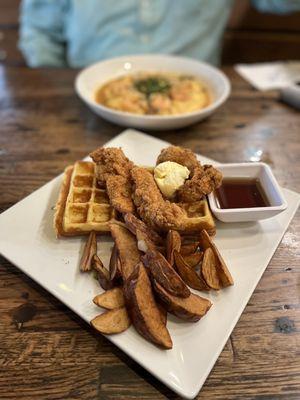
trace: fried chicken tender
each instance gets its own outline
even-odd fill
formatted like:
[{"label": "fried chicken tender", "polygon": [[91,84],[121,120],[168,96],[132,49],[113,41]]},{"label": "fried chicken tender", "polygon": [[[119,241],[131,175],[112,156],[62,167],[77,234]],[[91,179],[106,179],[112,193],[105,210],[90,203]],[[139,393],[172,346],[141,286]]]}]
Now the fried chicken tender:
[{"label": "fried chicken tender", "polygon": [[193,174],[194,169],[198,167],[200,164],[196,157],[196,155],[189,149],[177,146],[169,146],[161,151],[157,159],[156,165],[166,161],[172,161],[187,167],[192,173]]},{"label": "fried chicken tender", "polygon": [[96,172],[97,180],[100,185],[105,183],[108,176],[113,175],[119,175],[128,178],[130,177],[130,171],[134,164],[125,156],[121,148],[106,148],[100,147],[90,154],[91,157],[96,164]]},{"label": "fried chicken tender", "polygon": [[204,165],[203,167],[194,154],[191,150],[176,146],[170,146],[165,149],[163,149],[157,159],[157,164],[166,161],[172,161],[185,166],[191,171],[190,178],[177,190],[177,198],[179,202],[189,203],[201,200],[204,196],[210,193],[221,185],[222,181],[222,173],[210,165]]},{"label": "fried chicken tender", "polygon": [[195,202],[201,200],[204,196],[210,193],[221,185],[222,181],[222,176],[221,172],[210,165],[205,165],[201,167],[199,163],[199,167],[195,168],[192,178],[188,180],[178,189],[177,193],[177,197],[180,202],[186,202],[184,203]]},{"label": "fried chicken tender", "polygon": [[106,188],[108,196],[110,200],[111,205],[117,210],[122,213],[132,213],[136,210],[132,199],[132,183],[130,179],[119,175],[108,175],[106,182]]},{"label": "fried chicken tender", "polygon": [[130,171],[134,165],[124,154],[120,148],[99,148],[90,154],[91,157],[96,164],[96,175],[97,181],[100,186],[106,186],[111,205],[118,211],[122,213],[133,212],[136,210],[132,198],[132,184]]},{"label": "fried chicken tender", "polygon": [[140,216],[144,222],[156,231],[166,231],[177,228],[186,217],[185,212],[177,205],[167,200],[164,200],[162,195],[156,184],[152,174],[144,168],[138,167],[133,167],[131,171],[131,175],[134,183],[133,200]]}]

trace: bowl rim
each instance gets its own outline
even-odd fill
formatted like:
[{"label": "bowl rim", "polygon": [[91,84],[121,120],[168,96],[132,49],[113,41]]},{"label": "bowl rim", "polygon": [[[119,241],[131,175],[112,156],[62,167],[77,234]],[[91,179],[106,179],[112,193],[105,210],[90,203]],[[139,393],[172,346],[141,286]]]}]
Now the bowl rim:
[{"label": "bowl rim", "polygon": [[238,163],[218,164],[217,167],[221,171],[227,168],[239,168],[248,167],[252,168],[259,167],[265,169],[267,173],[268,178],[281,201],[281,205],[276,206],[241,208],[235,208],[223,209],[217,206],[216,200],[214,194],[210,193],[208,197],[210,208],[214,215],[228,215],[233,214],[237,215],[246,213],[251,215],[254,214],[265,214],[263,215],[278,213],[284,211],[287,207],[287,202],[277,181],[274,175],[272,170],[269,165],[263,162],[241,162],[243,163]]},{"label": "bowl rim", "polygon": [[[231,92],[231,85],[229,80],[223,71],[214,66],[202,61],[188,57],[174,55],[154,53],[152,54],[147,53],[142,55],[140,54],[123,56],[110,58],[105,60],[96,62],[82,69],[76,76],[74,86],[75,86],[75,90],[78,96],[91,107],[96,107],[97,109],[113,116],[129,117],[135,119],[142,119],[156,121],[164,121],[181,119],[188,119],[192,117],[201,116],[206,113],[209,114],[222,105],[228,98]],[[199,110],[187,113],[170,115],[153,115],[137,114],[129,112],[116,110],[110,108],[102,105],[93,100],[90,99],[83,95],[80,88],[80,83],[84,74],[88,72],[88,70],[93,68],[101,64],[108,64],[113,61],[128,62],[133,59],[158,58],[168,58],[175,61],[179,60],[196,63],[219,76],[225,86],[222,94],[217,100],[212,102],[210,105]]]}]

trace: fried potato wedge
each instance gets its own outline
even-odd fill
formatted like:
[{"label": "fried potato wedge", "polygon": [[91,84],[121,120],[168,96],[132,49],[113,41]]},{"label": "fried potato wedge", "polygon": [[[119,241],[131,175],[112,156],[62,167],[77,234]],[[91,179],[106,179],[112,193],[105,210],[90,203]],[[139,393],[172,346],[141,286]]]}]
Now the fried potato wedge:
[{"label": "fried potato wedge", "polygon": [[204,256],[201,268],[201,273],[205,281],[210,288],[217,290],[221,289],[222,285],[219,278],[217,268],[217,261],[215,256],[211,248],[207,248],[204,253]]},{"label": "fried potato wedge", "polygon": [[122,276],[121,267],[121,263],[116,245],[114,244],[111,255],[110,259],[109,268],[110,276],[110,280],[115,283],[116,283],[120,280]]},{"label": "fried potato wedge", "polygon": [[91,324],[95,329],[103,334],[115,334],[123,332],[128,329],[131,323],[125,306],[121,308],[115,309],[107,311],[94,318],[91,322]]},{"label": "fried potato wedge", "polygon": [[135,236],[125,227],[119,224],[115,223],[111,223],[110,226],[112,237],[114,238],[121,262],[121,269],[123,281],[124,280],[128,279],[137,263],[140,261],[140,257],[142,253],[138,250],[137,243]]},{"label": "fried potato wedge", "polygon": [[183,255],[181,254],[182,257],[186,263],[186,264],[192,268],[194,268],[200,263],[203,258],[204,253],[197,251],[199,252],[192,253],[188,255]]},{"label": "fried potato wedge", "polygon": [[155,250],[148,250],[146,254],[142,258],[144,265],[150,270],[151,276],[161,284],[170,294],[181,297],[188,297],[190,294],[190,290],[176,271],[172,268],[168,262],[162,254]]},{"label": "fried potato wedge", "polygon": [[158,251],[162,254],[164,255],[166,251],[164,250],[166,250],[164,246],[159,246],[154,244],[144,233],[145,232],[139,231],[137,228],[136,233],[137,245],[139,250],[144,253],[145,253],[149,250],[147,249],[154,249]]},{"label": "fried potato wedge", "polygon": [[97,252],[97,242],[96,233],[92,230],[85,245],[80,263],[80,269],[82,272],[86,272],[91,270],[92,268],[92,261],[94,256]]},{"label": "fried potato wedge", "polygon": [[112,281],[110,280],[110,276],[109,272],[104,266],[102,262],[98,256],[94,255],[92,263],[92,266],[97,273],[98,280],[101,287],[105,290],[111,289],[114,285]]},{"label": "fried potato wedge", "polygon": [[192,254],[196,252],[199,246],[199,242],[192,242],[194,243],[190,243],[181,245],[180,252],[183,256],[186,256]]},{"label": "fried potato wedge", "polygon": [[95,305],[110,310],[123,307],[125,306],[125,302],[123,293],[123,289],[120,287],[117,287],[110,289],[94,297],[93,301]]},{"label": "fried potato wedge", "polygon": [[139,230],[140,229],[136,229],[136,236],[138,249],[142,252],[145,253],[150,249],[155,249],[156,247],[156,246],[148,237],[144,232]]},{"label": "fried potato wedge", "polygon": [[166,349],[172,348],[172,340],[161,315],[161,311],[159,309],[154,297],[150,280],[143,264],[140,261],[136,266],[130,277],[126,282],[124,286],[124,290],[126,305],[129,314],[133,324],[138,332],[147,340],[157,345]]},{"label": "fried potato wedge", "polygon": [[205,250],[208,248],[211,248],[214,254],[216,261],[216,266],[218,274],[221,284],[222,287],[226,287],[232,285],[233,285],[234,282],[232,277],[224,261],[215,244],[212,239],[205,230],[202,230],[200,236],[200,243],[201,247]]},{"label": "fried potato wedge", "polygon": [[181,298],[176,296],[173,296],[164,289],[158,282],[154,280],[153,285],[155,291],[160,300],[164,305],[166,307],[167,311],[181,319],[193,322],[197,321],[207,313],[210,308],[212,304],[209,300],[201,297],[195,294],[191,293],[189,297],[185,298]]},{"label": "fried potato wedge", "polygon": [[210,289],[210,288],[202,277],[196,273],[196,272],[193,268],[188,265],[183,257],[179,252],[175,251],[174,250],[174,255],[176,268],[180,276],[187,285],[194,289],[200,290],[204,290],[205,291]]},{"label": "fried potato wedge", "polygon": [[157,306],[159,310],[162,321],[165,326],[166,326],[167,322],[167,311],[164,306],[160,303],[157,303]]},{"label": "fried potato wedge", "polygon": [[183,234],[183,233],[181,234],[182,242],[183,247],[184,245],[193,244],[197,242],[199,246],[199,234]]},{"label": "fried potato wedge", "polygon": [[174,250],[175,250],[179,252],[181,247],[181,239],[180,235],[177,231],[173,230],[169,230],[167,235],[166,246],[166,258],[170,265],[173,266],[174,262]]},{"label": "fried potato wedge", "polygon": [[128,213],[124,214],[124,220],[127,227],[135,236],[138,229],[141,233],[143,233],[146,238],[156,245],[161,245],[163,241],[159,234],[146,225],[143,221],[138,218],[131,213]]}]

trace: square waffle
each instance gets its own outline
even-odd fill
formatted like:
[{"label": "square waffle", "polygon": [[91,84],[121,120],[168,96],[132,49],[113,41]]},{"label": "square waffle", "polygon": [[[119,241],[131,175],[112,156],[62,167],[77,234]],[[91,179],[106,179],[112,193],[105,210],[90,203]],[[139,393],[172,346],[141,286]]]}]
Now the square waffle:
[{"label": "square waffle", "polygon": [[185,211],[187,218],[186,222],[180,230],[182,234],[188,234],[201,231],[203,229],[205,229],[209,235],[214,235],[216,232],[216,228],[214,220],[212,215],[206,198],[199,201],[191,203],[176,203]]},{"label": "square waffle", "polygon": [[63,181],[58,201],[55,208],[54,226],[58,236],[72,236],[88,234],[92,231],[99,233],[110,233],[109,222],[116,217],[115,212],[111,206],[105,189],[98,187],[95,174],[95,164],[91,162],[78,161],[74,165],[67,167],[64,174]]}]

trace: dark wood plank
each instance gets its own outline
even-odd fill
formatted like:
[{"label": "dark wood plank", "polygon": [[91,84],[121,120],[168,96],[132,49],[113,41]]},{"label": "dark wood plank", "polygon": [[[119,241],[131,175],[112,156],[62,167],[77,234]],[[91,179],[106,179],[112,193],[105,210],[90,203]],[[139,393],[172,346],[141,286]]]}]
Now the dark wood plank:
[{"label": "dark wood plank", "polygon": [[18,25],[19,21],[19,6],[21,2],[21,0],[1,0],[0,3],[0,30],[4,27],[15,27]]},{"label": "dark wood plank", "polygon": [[[0,399],[5,399],[130,399],[180,399],[101,336],[96,334],[70,310],[4,259],[0,259]],[[65,166],[82,157],[120,132],[122,128],[111,125],[91,113],[74,94],[73,83],[76,71],[43,69],[38,70],[1,66],[0,71],[0,184],[1,190],[0,209],[6,209],[61,172]],[[299,250],[300,212],[298,212],[210,375],[198,397],[205,400],[242,399],[278,399],[291,400],[300,398],[300,368],[299,345],[300,336],[299,273]],[[260,158],[271,165],[281,185],[300,191],[299,138],[299,113],[276,101],[276,92],[262,94],[251,89],[249,85],[234,73],[231,68],[225,68],[233,84],[233,92],[228,102],[210,119],[184,130],[151,134],[176,144],[183,145],[223,162],[246,161],[262,150]],[[33,316],[21,326],[14,319],[16,308],[34,306]]]},{"label": "dark wood plank", "polygon": [[17,46],[18,40],[18,28],[13,28],[3,29],[2,30],[0,26],[0,38],[1,36],[0,45],[0,60],[1,64],[13,66],[25,66],[25,61],[20,51]]},{"label": "dark wood plank", "polygon": [[225,32],[223,41],[222,56],[222,64],[248,63],[255,62],[264,62],[296,59],[298,51],[300,47],[300,35],[295,33],[272,32],[240,30],[229,30]]}]

